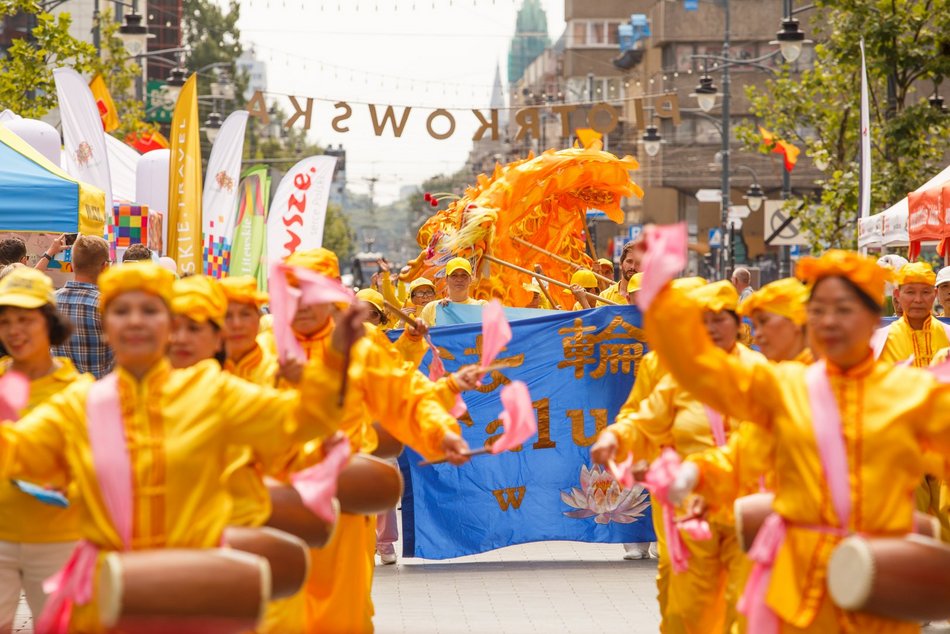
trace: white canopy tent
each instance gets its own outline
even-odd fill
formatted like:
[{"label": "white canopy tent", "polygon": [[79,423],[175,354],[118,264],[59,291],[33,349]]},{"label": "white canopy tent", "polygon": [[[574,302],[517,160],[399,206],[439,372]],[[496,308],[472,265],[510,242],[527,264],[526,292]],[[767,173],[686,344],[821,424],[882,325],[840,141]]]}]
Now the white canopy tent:
[{"label": "white canopy tent", "polygon": [[[909,213],[908,200],[906,197],[882,212],[859,221],[859,236],[858,247],[865,248],[901,247],[909,245],[908,220]],[[950,165],[915,191],[920,192],[945,183],[950,182]]]}]

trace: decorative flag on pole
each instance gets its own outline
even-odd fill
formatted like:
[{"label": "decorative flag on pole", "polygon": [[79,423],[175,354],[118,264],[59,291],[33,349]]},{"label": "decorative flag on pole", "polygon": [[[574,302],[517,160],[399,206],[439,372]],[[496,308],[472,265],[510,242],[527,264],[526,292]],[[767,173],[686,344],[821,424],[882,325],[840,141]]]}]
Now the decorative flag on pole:
[{"label": "decorative flag on pole", "polygon": [[175,107],[171,127],[171,150],[169,168],[169,188],[167,222],[168,230],[167,254],[177,262],[179,275],[200,273],[202,261],[201,218],[202,185],[201,180],[200,124],[197,105],[197,75],[193,74],[184,84]]},{"label": "decorative flag on pole", "polygon": [[236,224],[233,235],[229,276],[254,276],[258,281],[258,288],[263,291],[267,289],[267,275],[265,245],[266,220],[270,195],[270,179],[267,167],[259,165],[252,167],[246,171],[240,184],[240,197],[237,212]]},{"label": "decorative flag on pole", "polygon": [[784,166],[787,172],[791,172],[796,164],[800,151],[798,147],[782,139],[777,137],[771,132],[759,126],[760,134],[764,143],[771,152],[783,155],[784,161]]},{"label": "decorative flag on pole", "polygon": [[499,417],[504,430],[501,436],[492,444],[491,453],[496,454],[515,448],[537,433],[537,419],[528,387],[523,381],[515,380],[501,388],[500,397],[503,407],[503,411]]},{"label": "decorative flag on pole", "polygon": [[64,168],[70,176],[103,190],[105,194],[105,209],[107,214],[112,214],[113,204],[111,180],[105,136],[100,115],[92,94],[85,80],[72,68],[58,68],[53,71],[61,115],[65,149],[65,163]]},{"label": "decorative flag on pole", "polygon": [[859,200],[860,218],[866,218],[870,216],[871,196],[871,157],[869,111],[869,105],[864,40],[860,39],[861,63],[860,124],[860,179]]},{"label": "decorative flag on pole", "polygon": [[501,301],[494,299],[483,307],[482,318],[482,356],[481,363],[482,367],[488,367],[511,340],[512,336],[511,328],[505,316]]},{"label": "decorative flag on pole", "polygon": [[202,227],[204,238],[203,258],[205,275],[220,278],[228,274],[237,207],[240,194],[238,185],[248,111],[236,111],[229,115],[223,124],[211,150],[203,191],[202,210]]},{"label": "decorative flag on pole", "polygon": [[320,155],[301,160],[288,171],[277,187],[267,222],[267,258],[283,260],[299,249],[310,249],[321,247],[329,192],[336,161],[335,157]]},{"label": "decorative flag on pole", "polygon": [[102,123],[105,132],[110,133],[118,128],[120,124],[118,113],[110,93],[102,76],[98,73],[88,85],[93,95]]}]

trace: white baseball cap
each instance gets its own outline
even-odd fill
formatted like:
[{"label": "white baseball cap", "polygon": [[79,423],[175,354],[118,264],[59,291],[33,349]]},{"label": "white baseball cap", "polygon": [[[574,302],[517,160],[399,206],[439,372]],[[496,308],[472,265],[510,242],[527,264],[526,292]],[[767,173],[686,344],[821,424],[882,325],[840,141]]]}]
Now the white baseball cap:
[{"label": "white baseball cap", "polygon": [[950,282],[950,266],[945,266],[939,270],[936,277],[935,286],[938,287],[945,283]]}]

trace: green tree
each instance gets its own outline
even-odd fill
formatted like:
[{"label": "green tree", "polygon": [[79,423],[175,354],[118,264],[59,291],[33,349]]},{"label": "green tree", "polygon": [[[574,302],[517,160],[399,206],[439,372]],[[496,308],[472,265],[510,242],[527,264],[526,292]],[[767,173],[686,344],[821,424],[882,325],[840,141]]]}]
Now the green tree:
[{"label": "green tree", "polygon": [[81,73],[88,74],[96,70],[97,58],[95,49],[92,44],[77,40],[68,33],[71,17],[67,14],[53,15],[43,10],[41,4],[33,0],[0,0],[0,19],[19,15],[28,22],[28,36],[14,40],[0,60],[0,109],[8,109],[26,118],[40,118],[56,105],[57,100],[52,71],[56,67],[71,66]]},{"label": "green tree", "polygon": [[355,235],[349,224],[347,217],[343,214],[340,205],[332,203],[328,205],[324,229],[323,246],[335,253],[341,263],[349,262],[354,253]]},{"label": "green tree", "polygon": [[120,24],[114,20],[112,9],[105,9],[100,16],[100,56],[94,61],[92,71],[102,76],[114,101],[120,120],[120,127],[112,133],[123,140],[128,133],[138,133],[155,130],[155,126],[145,122],[145,106],[143,101],[137,98],[135,91],[136,79],[142,74],[141,66],[131,58],[119,33]]},{"label": "green tree", "polygon": [[[872,150],[872,212],[881,211],[939,171],[950,137],[950,117],[927,103],[931,86],[938,86],[950,72],[950,0],[816,0],[817,17],[811,21],[816,44],[814,66],[794,78],[786,69],[762,88],[747,87],[752,112],[764,127],[804,148],[807,155],[826,165],[818,193],[787,203],[788,211],[800,219],[814,250],[855,247],[859,181],[860,71],[859,38],[865,39],[869,83]],[[749,125],[740,132],[748,146],[765,151],[756,131]]]}]

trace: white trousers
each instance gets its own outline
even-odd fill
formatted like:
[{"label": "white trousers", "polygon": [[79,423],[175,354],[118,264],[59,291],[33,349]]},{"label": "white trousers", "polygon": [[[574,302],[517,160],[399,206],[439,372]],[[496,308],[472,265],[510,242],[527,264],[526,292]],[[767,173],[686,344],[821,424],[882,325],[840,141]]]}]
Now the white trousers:
[{"label": "white trousers", "polygon": [[43,582],[57,572],[66,563],[77,542],[31,543],[0,541],[0,634],[6,634],[12,631],[13,623],[22,589],[35,620],[38,618],[45,604],[46,596],[42,588]]}]

